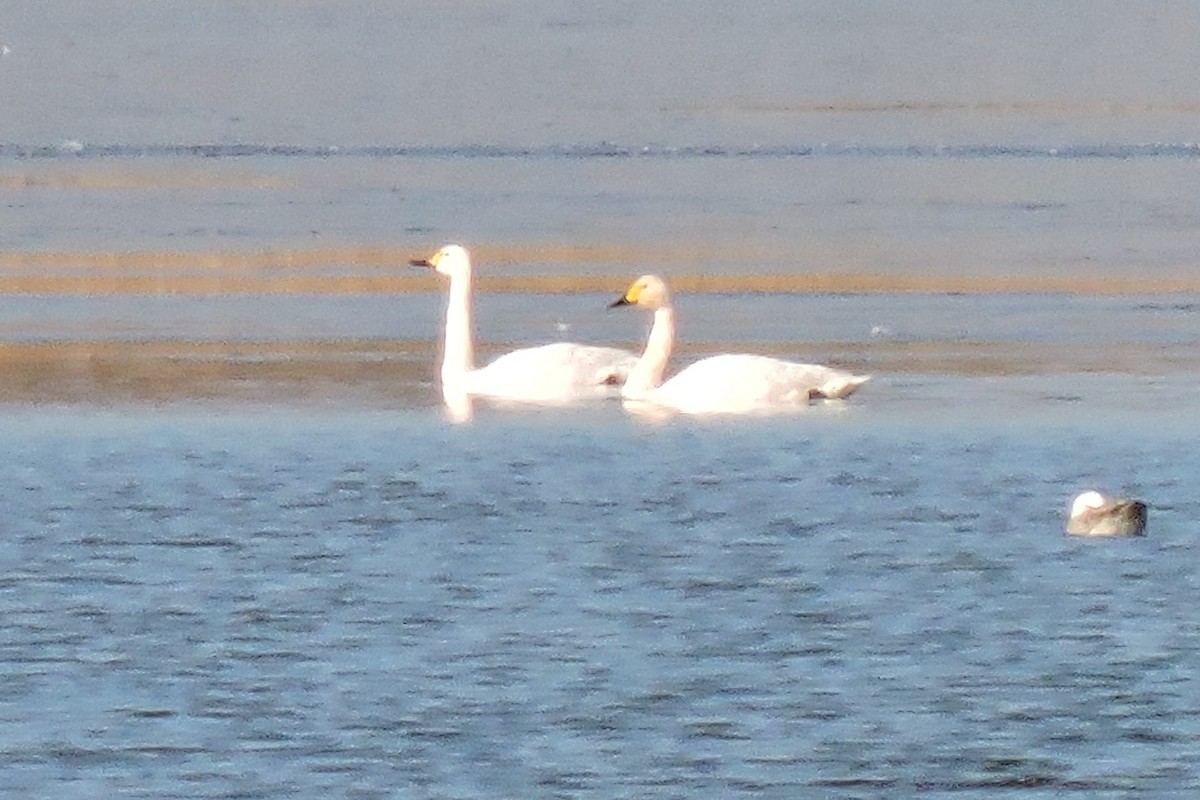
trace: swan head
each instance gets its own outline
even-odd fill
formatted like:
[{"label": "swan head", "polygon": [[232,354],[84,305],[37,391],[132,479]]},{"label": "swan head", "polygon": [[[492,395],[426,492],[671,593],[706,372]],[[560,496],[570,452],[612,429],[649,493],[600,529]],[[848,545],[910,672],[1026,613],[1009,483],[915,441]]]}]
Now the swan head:
[{"label": "swan head", "polygon": [[1071,507],[1066,528],[1068,534],[1088,536],[1135,536],[1143,534],[1146,526],[1147,508],[1145,504],[1136,500],[1124,498],[1114,498],[1093,489],[1082,493],[1075,498]]},{"label": "swan head", "polygon": [[466,248],[456,244],[447,244],[427,259],[411,259],[410,266],[428,268],[452,278],[461,275],[469,275],[471,268],[470,254]]},{"label": "swan head", "polygon": [[627,305],[633,305],[655,310],[671,305],[671,297],[670,290],[664,279],[656,275],[648,274],[637,279],[620,298],[610,304],[610,308]]}]

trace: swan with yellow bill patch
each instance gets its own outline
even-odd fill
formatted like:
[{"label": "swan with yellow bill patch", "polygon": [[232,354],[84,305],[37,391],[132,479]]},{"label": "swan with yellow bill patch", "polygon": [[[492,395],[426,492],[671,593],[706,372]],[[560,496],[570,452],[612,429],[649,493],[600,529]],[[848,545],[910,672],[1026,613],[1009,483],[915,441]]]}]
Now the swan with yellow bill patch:
[{"label": "swan with yellow bill patch", "polygon": [[688,366],[664,382],[664,376],[675,338],[675,316],[671,292],[665,280],[656,275],[645,275],[635,281],[610,307],[635,306],[653,311],[653,322],[644,352],[630,372],[621,390],[623,399],[647,403],[689,414],[731,414],[777,410],[804,406],[816,399],[842,399],[850,396],[870,378],[820,365],[798,363],[759,355],[727,354],[704,358]]}]

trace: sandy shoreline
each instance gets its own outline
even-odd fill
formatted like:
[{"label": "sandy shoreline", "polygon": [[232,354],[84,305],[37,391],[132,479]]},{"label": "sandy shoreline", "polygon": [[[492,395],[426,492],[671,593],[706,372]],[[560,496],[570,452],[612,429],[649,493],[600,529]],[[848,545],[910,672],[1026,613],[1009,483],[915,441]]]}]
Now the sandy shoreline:
[{"label": "sandy shoreline", "polygon": [[[655,261],[646,263],[646,247],[612,246],[476,247],[478,290],[493,293],[565,294],[615,291],[646,270],[666,273],[676,291],[692,293],[829,293],[846,294],[943,293],[966,294],[1029,293],[1092,296],[1200,293],[1200,275],[1158,277],[1098,275],[1060,270],[1052,275],[1015,271],[992,275],[935,271],[916,274],[856,270],[735,273],[696,272],[699,251],[673,247],[654,248]],[[407,267],[407,259],[424,251],[383,246],[210,252],[149,251],[109,252],[0,252],[0,293],[50,295],[201,295],[311,294],[316,295],[403,294],[438,290],[438,280]],[[706,262],[722,255],[705,248]],[[763,255],[764,262],[783,254]]]},{"label": "sandy shoreline", "polygon": [[[328,341],[219,342],[213,341],[75,341],[0,344],[0,403],[90,404],[153,403],[217,400],[288,404],[309,401],[345,402],[352,405],[395,407],[435,405],[436,342],[401,340],[338,340]],[[831,342],[780,343],[756,347],[756,352],[793,358],[820,352],[824,361],[880,376],[933,375],[969,378],[996,378],[1089,373],[1136,379],[1200,369],[1200,356],[1188,348],[1133,345],[1096,349],[1081,345],[1036,345],[1008,342],[879,342],[867,344]],[[712,343],[703,347],[681,346],[675,361],[677,365],[728,348]],[[481,361],[496,355],[504,346],[491,345],[480,350]]]}]

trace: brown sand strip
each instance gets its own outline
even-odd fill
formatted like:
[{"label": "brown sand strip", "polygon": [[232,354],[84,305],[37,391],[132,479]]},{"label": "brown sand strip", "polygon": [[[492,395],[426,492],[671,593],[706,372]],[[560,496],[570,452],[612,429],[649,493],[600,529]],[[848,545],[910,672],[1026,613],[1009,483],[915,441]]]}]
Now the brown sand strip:
[{"label": "brown sand strip", "polygon": [[[203,295],[309,294],[320,295],[387,294],[437,291],[437,277],[407,267],[408,251],[383,248],[349,248],[321,250],[201,253],[154,252],[104,253],[0,253],[0,292],[14,294],[85,295],[156,294]],[[1164,277],[1003,274],[987,275],[933,273],[901,274],[862,272],[727,273],[697,274],[682,270],[670,278],[676,291],[692,293],[941,293],[972,294],[995,293],[1048,293],[1082,295],[1132,295],[1200,292],[1200,273]],[[548,272],[490,275],[482,269],[476,279],[481,292],[556,294],[617,291],[649,267],[635,264],[618,274],[569,274]],[[538,261],[525,252],[514,252],[523,264],[587,265],[594,263],[625,263],[610,249],[542,250]],[[491,263],[508,264],[502,257],[494,257]]]},{"label": "brown sand strip", "polygon": [[[956,294],[1016,293],[1087,295],[1138,295],[1200,292],[1200,279],[1152,279],[1098,278],[1084,284],[1069,278],[1015,276],[991,277],[957,276],[906,276],[871,274],[823,274],[761,275],[678,276],[671,281],[677,293],[797,293],[876,294],[915,293]],[[8,294],[72,295],[262,295],[266,294],[353,295],[395,294],[437,291],[440,285],[430,276],[389,274],[332,276],[300,274],[288,275],[173,275],[165,274],[97,275],[0,275],[0,292]],[[625,277],[538,275],[479,277],[477,290],[492,293],[570,294],[575,293],[610,293],[625,289]]]},{"label": "brown sand strip", "polygon": [[69,342],[0,344],[0,402],[71,403],[156,402],[222,399],[274,402],[314,399],[352,398],[411,404],[432,394],[434,348],[432,343],[407,341],[242,343],[157,341],[153,342],[73,341]]},{"label": "brown sand strip", "polygon": [[[356,404],[399,406],[437,404],[434,376],[437,342],[401,340],[230,342],[149,341],[145,342],[80,341],[0,344],[0,402],[21,403],[91,404],[228,400],[268,403],[344,401]],[[882,342],[862,343],[824,342],[785,343],[755,350],[788,358],[820,361],[879,376],[919,373],[981,377],[1089,372],[1127,374],[1132,379],[1200,368],[1200,355],[1182,346],[1119,345],[1106,347],[1036,345],[1008,342]],[[732,348],[727,342],[681,348],[673,363],[681,366],[701,356]],[[484,361],[510,346],[496,343],[479,353]]]}]

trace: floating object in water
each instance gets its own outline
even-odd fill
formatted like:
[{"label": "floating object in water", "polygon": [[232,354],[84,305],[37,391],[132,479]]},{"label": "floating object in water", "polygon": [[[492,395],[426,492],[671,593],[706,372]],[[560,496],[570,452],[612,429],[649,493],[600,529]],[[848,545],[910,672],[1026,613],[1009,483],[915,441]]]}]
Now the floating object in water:
[{"label": "floating object in water", "polygon": [[1066,526],[1066,532],[1071,535],[1105,537],[1135,536],[1144,535],[1147,517],[1147,506],[1142,501],[1126,498],[1114,498],[1094,490],[1083,492],[1074,499]]},{"label": "floating object in water", "polygon": [[513,351],[478,369],[474,367],[472,332],[472,268],[469,251],[451,243],[427,259],[412,259],[410,265],[432,269],[450,279],[444,334],[443,360],[440,373],[444,397],[482,396],[518,402],[557,403],[613,394],[638,359],[633,353],[615,348],[561,342]]},{"label": "floating object in water", "polygon": [[664,382],[663,377],[674,342],[674,313],[670,290],[664,279],[656,275],[645,275],[635,281],[623,295],[609,306],[634,305],[654,311],[654,321],[643,353],[621,388],[624,400],[647,403],[689,414],[721,414],[758,412],[806,406],[814,399],[843,399],[850,395],[870,378],[818,365],[797,363],[759,355],[741,354],[724,354],[701,359]]}]

